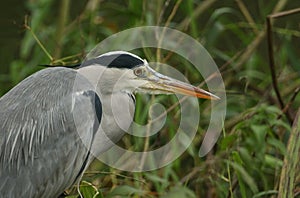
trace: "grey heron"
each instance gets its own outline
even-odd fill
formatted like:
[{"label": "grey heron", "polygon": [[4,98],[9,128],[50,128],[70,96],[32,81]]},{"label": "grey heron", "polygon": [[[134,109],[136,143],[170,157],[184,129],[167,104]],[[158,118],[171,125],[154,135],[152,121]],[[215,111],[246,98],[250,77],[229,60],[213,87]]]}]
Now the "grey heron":
[{"label": "grey heron", "polygon": [[[109,149],[112,145],[106,138],[110,138],[114,143],[120,139],[133,121],[126,112],[125,108],[129,108],[130,112],[134,112],[135,105],[134,92],[142,92],[156,94],[167,94],[178,93],[208,99],[218,99],[218,97],[202,89],[160,74],[151,68],[146,61],[135,55],[124,51],[112,51],[83,62],[80,67],[75,69],[63,67],[46,68],[35,73],[25,79],[0,98],[0,148],[0,197],[58,197],[68,188],[80,180],[83,173],[96,156]],[[112,106],[118,111],[118,121],[113,117]]]}]

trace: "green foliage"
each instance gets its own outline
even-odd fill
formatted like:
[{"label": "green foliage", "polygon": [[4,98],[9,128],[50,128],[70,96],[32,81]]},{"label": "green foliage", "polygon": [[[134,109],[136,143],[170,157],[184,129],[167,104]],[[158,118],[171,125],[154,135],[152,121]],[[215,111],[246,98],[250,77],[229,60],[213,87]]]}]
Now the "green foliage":
[{"label": "green foliage", "polygon": [[103,196],[92,184],[87,182],[83,182],[84,184],[80,186],[80,191],[81,195],[85,198],[103,198]]},{"label": "green foliage", "polygon": [[[274,20],[273,28],[275,61],[279,89],[285,104],[290,103],[288,111],[290,118],[280,108],[274,91],[269,67],[268,52],[266,48],[265,19],[270,13],[300,7],[300,2],[280,0],[262,1],[241,1],[189,0],[185,1],[169,0],[165,1],[127,0],[117,0],[105,1],[91,0],[71,2],[66,9],[62,9],[62,1],[42,0],[25,1],[30,14],[27,24],[31,30],[27,30],[21,43],[18,59],[11,62],[8,75],[0,75],[1,82],[9,82],[0,88],[3,93],[29,75],[40,69],[39,64],[62,64],[71,65],[80,62],[84,57],[96,44],[114,33],[133,27],[147,25],[165,25],[184,32],[201,42],[213,57],[220,69],[227,89],[227,116],[224,125],[224,133],[208,156],[200,159],[197,154],[210,118],[210,102],[199,100],[201,112],[201,123],[193,143],[183,155],[171,164],[158,170],[142,173],[132,173],[111,169],[99,162],[94,162],[89,169],[101,174],[86,174],[80,187],[82,197],[206,197],[268,197],[277,194],[281,171],[291,129],[291,120],[300,104],[299,96],[292,97],[295,91],[300,84],[299,49],[300,32],[299,27],[299,13],[292,16],[287,16]],[[180,117],[180,108],[176,107],[168,114],[166,124],[160,133],[148,139],[125,136],[120,143],[124,147],[139,151],[155,149],[167,143],[175,134]],[[152,97],[137,94],[135,120],[139,124],[147,124],[150,103],[146,103],[150,97],[152,103],[159,102],[167,108],[178,101],[175,97],[169,96]],[[203,80],[201,76],[187,60],[173,54],[166,63],[175,67],[187,77],[191,82],[196,84]],[[142,49],[136,51],[140,56],[156,61],[156,49]],[[72,190],[69,197],[77,197],[77,190]],[[162,50],[161,57],[166,58],[169,53]],[[67,19],[62,19],[60,12],[65,12]],[[63,27],[57,25],[63,20],[67,21]],[[144,148],[147,141],[150,143],[148,148]],[[249,12],[251,20],[244,15]],[[51,58],[42,50],[43,46]],[[296,184],[300,184],[299,175]],[[176,4],[179,8],[174,11]],[[247,5],[242,7],[241,2]],[[62,36],[57,32],[63,32]]]}]

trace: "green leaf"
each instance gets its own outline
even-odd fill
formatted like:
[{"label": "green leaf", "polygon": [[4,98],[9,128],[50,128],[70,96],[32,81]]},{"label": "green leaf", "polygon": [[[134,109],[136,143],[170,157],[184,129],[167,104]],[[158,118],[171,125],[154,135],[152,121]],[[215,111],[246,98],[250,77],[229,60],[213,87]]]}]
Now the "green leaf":
[{"label": "green leaf", "polygon": [[145,177],[149,180],[155,183],[159,183],[167,185],[169,185],[169,183],[167,179],[163,178],[160,177],[155,174],[145,173],[144,172]]},{"label": "green leaf", "polygon": [[250,127],[254,133],[256,141],[255,139],[255,141],[254,145],[251,146],[255,146],[256,149],[254,150],[264,151],[265,145],[265,140],[268,129],[268,126],[264,125],[256,125],[252,124]]},{"label": "green leaf", "polygon": [[282,155],[286,155],[286,148],[285,144],[281,141],[277,139],[273,138],[268,138],[267,143],[274,147],[275,148],[279,150]]},{"label": "green leaf", "polygon": [[220,144],[221,148],[221,150],[224,150],[229,147],[236,141],[237,137],[237,135],[235,134],[227,136],[226,136],[222,139]]},{"label": "green leaf", "polygon": [[241,158],[244,162],[246,164],[251,164],[253,163],[253,159],[250,153],[249,154],[249,150],[243,147],[242,147],[240,148],[239,149],[239,153]]},{"label": "green leaf", "polygon": [[[239,185],[240,191],[241,193],[243,198],[246,198],[246,189],[245,184],[240,173],[238,171],[237,174]],[[242,165],[243,163],[243,162],[238,152],[233,152],[232,155],[233,155],[233,159],[237,164]]]},{"label": "green leaf", "polygon": [[228,163],[233,167],[235,171],[241,175],[241,176],[240,180],[241,179],[247,184],[253,193],[257,193],[258,192],[258,188],[255,182],[255,181],[249,174],[245,169],[244,167],[237,163],[233,162],[227,160]]},{"label": "green leaf", "polygon": [[82,183],[83,183],[80,187],[80,191],[81,195],[85,198],[101,198],[103,197],[99,191],[91,184],[87,182],[83,181]]},{"label": "green leaf", "polygon": [[163,198],[171,198],[169,197],[174,198],[196,198],[196,196],[193,191],[192,191],[186,187],[182,186],[176,186],[169,189],[171,190],[167,192],[162,196],[160,197]]},{"label": "green leaf", "polygon": [[131,195],[137,195],[141,196],[146,194],[146,191],[126,185],[121,185],[123,186],[119,186],[113,189],[106,197],[122,196],[126,196],[127,197]]},{"label": "green leaf", "polygon": [[271,155],[266,154],[265,156],[265,160],[266,164],[274,168],[282,167],[283,163],[283,162],[282,160],[275,157]]},{"label": "green leaf", "polygon": [[276,190],[269,190],[267,191],[260,192],[254,195],[253,198],[264,197],[268,196],[266,197],[273,197],[269,195],[274,195],[278,194],[278,191]]}]

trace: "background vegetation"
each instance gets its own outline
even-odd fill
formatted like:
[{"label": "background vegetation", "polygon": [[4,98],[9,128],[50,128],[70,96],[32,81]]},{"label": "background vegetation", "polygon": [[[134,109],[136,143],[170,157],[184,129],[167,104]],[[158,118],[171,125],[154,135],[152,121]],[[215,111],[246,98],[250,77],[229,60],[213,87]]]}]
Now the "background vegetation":
[{"label": "background vegetation", "polygon": [[[222,134],[213,150],[205,158],[199,158],[198,152],[203,135],[208,124],[210,109],[209,101],[200,100],[202,118],[196,138],[188,150],[173,163],[159,170],[141,173],[123,172],[106,166],[98,162],[93,163],[85,175],[81,184],[81,191],[84,197],[253,197],[300,197],[299,150],[299,127],[296,116],[300,103],[299,89],[300,85],[300,12],[271,19],[272,32],[268,35],[266,27],[266,19],[268,15],[300,7],[300,1],[284,0],[256,1],[234,0],[203,0],[157,0],[153,1],[139,0],[84,0],[80,1],[62,0],[28,0],[11,5],[11,12],[18,10],[17,14],[11,17],[8,24],[14,24],[12,29],[3,29],[2,34],[0,79],[1,83],[0,91],[2,95],[27,76],[40,69],[39,64],[76,64],[84,58],[85,54],[99,42],[114,33],[133,27],[148,25],[167,26],[184,32],[201,42],[213,57],[222,73],[227,91],[227,115]],[[180,117],[175,111],[171,111],[161,135],[145,139],[137,139],[125,135],[120,144],[127,148],[141,151],[145,149],[150,150],[168,142],[176,131],[175,125]],[[168,58],[166,63],[181,71],[192,83],[197,84],[202,80],[199,74],[194,72],[187,62],[175,56]],[[136,122],[146,123],[148,119],[145,96],[137,95]],[[171,96],[158,96],[152,99],[157,100],[166,105],[177,101]],[[153,61],[157,58],[154,50],[138,52],[142,56]],[[76,189],[70,189],[70,197],[76,197]],[[274,65],[269,59],[269,52],[274,55]],[[168,55],[163,50],[160,55],[164,58]],[[143,147],[147,141],[151,144],[149,148]],[[49,54],[42,50],[41,43]],[[11,35],[15,35],[15,39],[11,39]],[[276,88],[280,96],[275,93]],[[267,47],[271,44],[272,50]]]}]

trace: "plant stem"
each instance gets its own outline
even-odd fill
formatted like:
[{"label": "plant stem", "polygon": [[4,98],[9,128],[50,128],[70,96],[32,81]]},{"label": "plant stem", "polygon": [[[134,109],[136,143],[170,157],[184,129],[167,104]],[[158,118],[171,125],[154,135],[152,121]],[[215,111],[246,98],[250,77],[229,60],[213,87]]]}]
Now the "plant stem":
[{"label": "plant stem", "polygon": [[68,19],[69,11],[70,0],[62,0],[60,3],[59,21],[58,21],[57,25],[56,38],[55,36],[56,46],[54,52],[54,58],[56,59],[60,58],[62,49],[62,42],[64,35],[66,24]]},{"label": "plant stem", "polygon": [[278,197],[286,198],[290,198],[294,197],[294,193],[293,193],[295,186],[296,171],[297,165],[299,163],[299,159],[300,137],[300,107],[294,121],[287,147],[287,153],[284,159],[283,167],[281,172],[281,176],[279,186],[279,190]]}]

